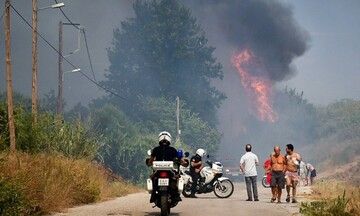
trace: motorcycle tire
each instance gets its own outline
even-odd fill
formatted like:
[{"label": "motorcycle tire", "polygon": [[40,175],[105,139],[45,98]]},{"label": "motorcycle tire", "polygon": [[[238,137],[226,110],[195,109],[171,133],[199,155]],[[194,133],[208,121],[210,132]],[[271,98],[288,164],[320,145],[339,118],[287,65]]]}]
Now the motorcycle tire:
[{"label": "motorcycle tire", "polygon": [[267,178],[265,175],[262,179],[262,183],[263,187],[268,188],[270,188],[270,184],[267,183]]},{"label": "motorcycle tire", "polygon": [[219,198],[226,198],[230,197],[233,193],[234,189],[234,187],[233,183],[229,180],[224,180],[220,182],[217,182],[214,187],[214,194]]},{"label": "motorcycle tire", "polygon": [[186,184],[185,183],[184,188],[182,192],[182,195],[185,197],[189,198],[191,194],[191,184]]},{"label": "motorcycle tire", "polygon": [[168,216],[170,213],[170,206],[169,206],[167,194],[162,194],[160,198],[161,206],[161,216]]}]

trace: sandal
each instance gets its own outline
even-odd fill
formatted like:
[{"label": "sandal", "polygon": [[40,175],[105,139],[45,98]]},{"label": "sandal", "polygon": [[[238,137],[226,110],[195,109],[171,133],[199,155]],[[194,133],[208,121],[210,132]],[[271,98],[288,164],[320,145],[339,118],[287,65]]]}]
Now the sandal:
[{"label": "sandal", "polygon": [[290,202],[290,195],[287,195],[286,202]]},{"label": "sandal", "polygon": [[297,203],[297,201],[298,200],[294,199],[293,198],[292,203]]},{"label": "sandal", "polygon": [[276,199],[273,198],[272,197],[270,202],[273,203],[275,203],[273,202],[277,199],[275,198]]},{"label": "sandal", "polygon": [[282,203],[279,199],[277,203],[279,204]]}]

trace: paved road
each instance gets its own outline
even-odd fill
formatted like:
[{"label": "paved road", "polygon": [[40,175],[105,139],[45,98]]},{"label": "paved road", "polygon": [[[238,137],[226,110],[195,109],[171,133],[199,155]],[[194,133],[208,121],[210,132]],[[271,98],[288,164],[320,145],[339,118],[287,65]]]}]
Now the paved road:
[{"label": "paved road", "polygon": [[[198,199],[184,198],[176,207],[171,209],[171,215],[176,216],[191,216],[196,215],[203,216],[220,216],[235,215],[239,216],[244,215],[255,215],[270,216],[274,215],[278,216],[299,215],[299,204],[285,203],[284,189],[283,196],[283,203],[279,204],[275,203],[270,203],[271,194],[270,189],[264,188],[258,184],[260,202],[253,202],[245,201],[247,198],[245,187],[245,183],[239,182],[234,184],[235,188],[233,195],[227,199],[218,199],[213,193],[209,194],[200,194]],[[150,195],[146,192],[142,192],[118,198],[113,200],[95,204],[82,206],[70,209],[65,213],[54,214],[54,216],[105,216],[109,215],[114,216],[122,216],[126,215],[139,216],[155,216],[160,215],[160,209],[156,207],[152,209],[152,205],[149,201]],[[301,201],[305,199],[301,195],[310,191],[308,187],[298,187],[299,195],[298,201]]]}]

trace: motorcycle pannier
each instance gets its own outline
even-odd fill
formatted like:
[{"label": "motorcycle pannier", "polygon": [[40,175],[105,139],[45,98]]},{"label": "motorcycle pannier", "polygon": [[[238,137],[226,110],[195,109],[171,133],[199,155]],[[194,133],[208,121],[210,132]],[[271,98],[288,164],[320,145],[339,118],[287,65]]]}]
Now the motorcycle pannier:
[{"label": "motorcycle pannier", "polygon": [[153,189],[153,184],[151,179],[149,177],[147,180],[147,189],[149,193],[152,193]]}]

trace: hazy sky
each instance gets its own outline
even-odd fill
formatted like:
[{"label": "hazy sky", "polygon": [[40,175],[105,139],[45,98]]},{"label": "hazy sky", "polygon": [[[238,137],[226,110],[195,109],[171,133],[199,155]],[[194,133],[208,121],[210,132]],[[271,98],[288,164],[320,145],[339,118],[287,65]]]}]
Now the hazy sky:
[{"label": "hazy sky", "polygon": [[[300,0],[296,1],[282,0],[292,6],[295,19],[299,25],[310,33],[311,37],[310,47],[304,55],[294,61],[297,72],[296,76],[285,82],[280,83],[280,87],[287,85],[304,92],[304,96],[312,103],[325,105],[335,100],[345,98],[360,99],[360,38],[360,1],[356,0]],[[94,0],[79,0],[77,1],[65,1],[64,11],[73,22],[80,23],[85,26],[91,56],[97,79],[101,79],[104,72],[108,65],[107,55],[105,49],[111,45],[112,30],[119,26],[120,21],[132,15],[131,1],[125,1],[108,0],[104,1]],[[11,14],[12,30],[12,45],[13,81],[14,89],[30,95],[31,87],[31,30],[13,10]],[[57,54],[39,38],[39,83],[40,97],[51,89],[57,90]],[[98,88],[79,74],[65,74],[64,81],[64,97],[72,105],[79,100],[88,101],[102,94]],[[57,48],[58,38],[58,20],[67,21],[58,10],[47,9],[39,11],[39,32]],[[88,61],[83,36],[80,51],[68,59],[81,68],[83,72],[92,76]],[[0,87],[3,92],[5,85],[5,74],[4,17],[0,25],[0,54],[1,78]],[[64,26],[64,52],[69,52],[77,47],[77,31],[69,26]],[[13,0],[11,2],[30,24],[31,22],[31,1]],[[38,0],[39,8],[51,5],[54,1]],[[220,42],[219,36],[207,34],[211,41]],[[73,69],[64,62],[64,71]],[[4,2],[0,6],[1,15],[4,10]],[[222,44],[210,44],[221,49]],[[219,61],[223,58],[222,52]],[[195,17],[197,12],[193,11]]]}]

